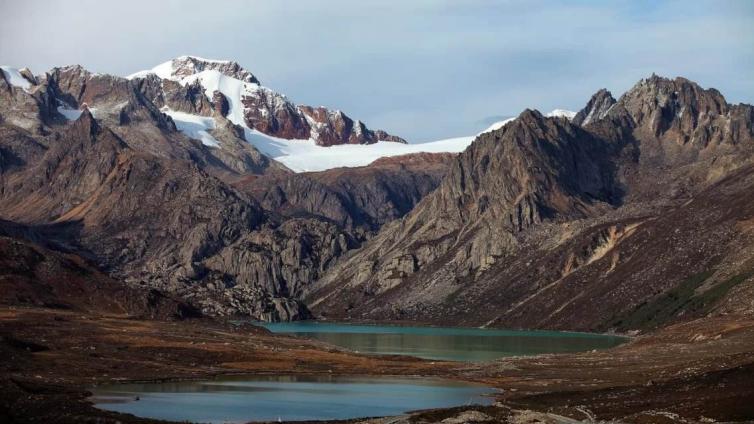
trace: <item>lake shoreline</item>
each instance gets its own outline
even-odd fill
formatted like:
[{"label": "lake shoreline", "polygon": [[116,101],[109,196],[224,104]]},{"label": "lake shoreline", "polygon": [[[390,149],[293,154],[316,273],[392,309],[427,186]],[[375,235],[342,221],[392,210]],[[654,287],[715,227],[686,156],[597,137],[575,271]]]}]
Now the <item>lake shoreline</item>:
[{"label": "lake shoreline", "polygon": [[[105,422],[141,423],[153,421],[96,409],[87,398],[92,385],[119,382],[194,380],[226,375],[297,374],[352,376],[411,376],[449,379],[487,385],[502,390],[495,398],[502,406],[484,409],[486,414],[507,414],[507,408],[546,411],[553,410],[562,415],[583,418],[584,414],[567,405],[582,405],[601,418],[618,418],[639,413],[633,402],[642,402],[642,410],[670,410],[696,418],[702,415],[722,420],[744,413],[737,405],[751,404],[754,394],[750,382],[754,372],[754,319],[726,316],[672,326],[650,335],[640,336],[616,348],[594,352],[514,357],[483,363],[466,363],[422,360],[410,357],[357,355],[316,342],[279,336],[249,325],[235,326],[211,320],[181,321],[146,321],[120,316],[103,316],[56,309],[0,307],[1,352],[8,360],[2,362],[0,412],[43,422],[53,417],[97,417]],[[453,408],[437,412],[432,416],[441,417],[459,411]],[[724,384],[725,390],[716,390],[717,384]]]},{"label": "lake shoreline", "polygon": [[[553,332],[586,335],[622,337],[628,339],[633,339],[642,335],[636,332],[598,332],[578,331],[554,329],[534,329],[478,326],[449,326],[434,324],[430,322],[401,320],[389,320],[383,321],[351,319],[337,320],[329,320],[325,318],[318,318],[316,317],[312,319],[292,321],[289,322],[296,323],[329,324],[344,324],[353,325],[376,326],[412,327],[421,328],[452,329],[498,330],[507,331]],[[281,322],[269,322],[246,320],[241,317],[236,317],[227,320],[231,322],[238,321],[248,322],[254,325],[276,324]]]}]

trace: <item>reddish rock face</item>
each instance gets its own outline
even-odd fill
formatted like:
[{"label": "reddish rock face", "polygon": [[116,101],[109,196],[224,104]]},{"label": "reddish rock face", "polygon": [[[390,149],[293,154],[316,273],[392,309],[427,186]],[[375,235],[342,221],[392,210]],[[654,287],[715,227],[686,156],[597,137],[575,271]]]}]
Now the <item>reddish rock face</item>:
[{"label": "reddish rock face", "polygon": [[406,144],[407,142],[403,138],[393,135],[390,134],[382,130],[375,130],[374,133],[375,136],[378,141],[385,141],[396,142]]},{"label": "reddish rock face", "polygon": [[405,143],[400,137],[390,135],[381,130],[375,131],[370,130],[361,121],[354,121],[344,113],[338,110],[334,111],[323,107],[314,107],[302,105],[295,105],[284,96],[265,88],[261,87],[250,95],[244,96],[241,100],[245,108],[244,115],[247,125],[265,134],[288,139],[313,139],[318,146],[329,146],[345,144],[371,144],[380,141],[391,141]]},{"label": "reddish rock face", "polygon": [[369,129],[360,121],[354,121],[340,110],[333,111],[323,107],[319,107],[315,108],[310,106],[301,105],[297,107],[303,113],[310,125],[312,137],[318,145],[327,146],[342,144],[371,144],[381,141],[390,141],[406,143],[403,139],[388,134],[381,130],[373,131]]},{"label": "reddish rock face", "polygon": [[360,122],[354,123],[350,118],[340,111],[331,111],[323,107],[313,108],[309,106],[298,106],[311,125],[311,130],[312,138],[320,145],[327,146],[341,144],[367,144],[375,142],[368,138],[365,132],[365,128]]},{"label": "reddish rock face", "polygon": [[244,119],[248,126],[266,134],[287,139],[308,139],[310,135],[310,129],[305,119],[299,112],[294,104],[290,102],[283,96],[268,89],[261,87],[250,95],[243,96],[240,100],[244,107]]},{"label": "reddish rock face", "polygon": [[452,160],[458,156],[458,153],[435,153],[421,152],[403,155],[383,157],[376,160],[369,165],[369,167],[376,168],[386,166],[394,166],[409,167],[418,166],[428,168],[438,166],[449,168]]},{"label": "reddish rock face", "polygon": [[669,141],[683,145],[689,144],[700,150],[708,145],[733,144],[752,141],[752,123],[750,119],[752,109],[751,105],[730,105],[716,89],[703,89],[698,85],[684,78],[666,79],[654,75],[639,82],[618,101],[622,108],[610,113],[621,113],[623,109],[647,136],[653,136],[664,142]]},{"label": "reddish rock face", "polygon": [[128,81],[117,77],[92,74],[80,65],[52,69],[46,76],[48,83],[55,86],[60,97],[69,105],[77,108],[84,103],[91,105],[108,102],[108,103],[121,102],[129,97]]}]

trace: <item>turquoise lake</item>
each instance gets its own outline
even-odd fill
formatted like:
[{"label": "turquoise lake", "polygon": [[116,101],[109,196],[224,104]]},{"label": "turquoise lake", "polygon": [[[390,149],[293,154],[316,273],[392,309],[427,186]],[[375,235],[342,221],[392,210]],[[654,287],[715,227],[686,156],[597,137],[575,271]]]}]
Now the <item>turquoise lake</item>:
[{"label": "turquoise lake", "polygon": [[362,353],[384,355],[393,354],[408,355],[435,360],[482,361],[511,356],[585,351],[610,348],[625,342],[626,338],[618,336],[568,332],[509,330],[466,328],[416,327],[379,325],[363,325],[309,321],[278,323],[256,323],[274,332],[315,339]]}]

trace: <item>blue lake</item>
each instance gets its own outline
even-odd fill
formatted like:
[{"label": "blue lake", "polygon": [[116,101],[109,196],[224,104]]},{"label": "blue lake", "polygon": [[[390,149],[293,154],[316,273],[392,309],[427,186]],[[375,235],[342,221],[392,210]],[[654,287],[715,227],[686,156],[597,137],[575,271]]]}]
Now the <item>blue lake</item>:
[{"label": "blue lake", "polygon": [[489,404],[492,400],[488,395],[495,390],[482,386],[442,380],[380,377],[354,378],[323,376],[277,376],[273,377],[231,377],[205,381],[191,381],[100,386],[92,389],[97,408],[131,414],[142,417],[167,420],[216,423],[233,422],[291,420],[324,420],[396,415],[415,410],[457,406],[469,404]]}]

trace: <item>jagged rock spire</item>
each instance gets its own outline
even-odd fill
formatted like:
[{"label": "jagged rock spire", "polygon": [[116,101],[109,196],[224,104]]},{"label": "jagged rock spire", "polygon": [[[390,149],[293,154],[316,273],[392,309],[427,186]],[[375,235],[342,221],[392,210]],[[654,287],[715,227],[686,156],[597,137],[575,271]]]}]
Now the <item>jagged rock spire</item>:
[{"label": "jagged rock spire", "polygon": [[604,118],[616,102],[616,100],[608,90],[603,88],[596,92],[590,99],[584,108],[577,113],[572,122],[577,125],[586,125],[590,123]]}]

